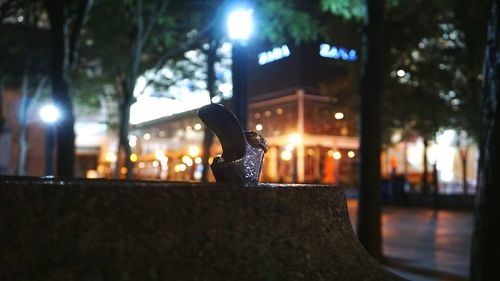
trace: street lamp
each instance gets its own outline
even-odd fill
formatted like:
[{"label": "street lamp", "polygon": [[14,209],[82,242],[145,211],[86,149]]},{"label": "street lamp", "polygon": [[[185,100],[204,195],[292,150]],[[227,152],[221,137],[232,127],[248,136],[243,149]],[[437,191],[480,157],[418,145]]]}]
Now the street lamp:
[{"label": "street lamp", "polygon": [[246,63],[247,41],[250,37],[253,29],[253,23],[252,10],[248,8],[233,9],[228,15],[227,20],[227,30],[229,38],[232,42],[232,73],[233,93],[232,100],[233,110],[243,129],[243,130],[247,130],[247,118],[248,110],[247,93],[248,89],[247,84],[247,67]]},{"label": "street lamp", "polygon": [[39,112],[40,117],[44,124],[45,130],[45,175],[53,175],[53,150],[54,144],[55,126],[56,122],[60,119],[61,115],[60,111],[55,105],[51,104],[46,105],[42,106]]}]

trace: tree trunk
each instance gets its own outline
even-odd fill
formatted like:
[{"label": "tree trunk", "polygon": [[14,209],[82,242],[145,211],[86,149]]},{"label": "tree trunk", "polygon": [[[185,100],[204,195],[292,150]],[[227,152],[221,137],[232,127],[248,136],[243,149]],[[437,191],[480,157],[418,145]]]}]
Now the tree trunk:
[{"label": "tree trunk", "polygon": [[365,61],[362,78],[360,84],[360,168],[360,188],[357,227],[358,239],[370,255],[381,262],[383,257],[381,235],[381,197],[380,191],[381,179],[380,171],[381,135],[381,99],[385,74],[385,68],[383,62],[384,53],[383,24],[383,19],[385,0],[367,0],[367,16],[365,24],[363,37]]},{"label": "tree trunk", "polygon": [[20,176],[26,176],[26,158],[28,147],[26,136],[28,123],[28,117],[29,95],[29,77],[27,71],[24,71],[22,80],[21,89],[21,98],[19,106],[18,117],[19,126],[18,139],[19,152],[18,153],[18,161],[17,165],[16,174]]},{"label": "tree trunk", "polygon": [[[212,99],[215,95],[215,82],[216,78],[215,75],[215,71],[216,51],[218,47],[218,43],[212,40],[206,54],[207,56],[207,89],[209,93],[210,103],[212,103]],[[203,152],[202,159],[203,167],[201,180],[204,184],[208,182],[209,161],[210,153],[210,148],[213,142],[214,135],[210,128],[204,126]]]},{"label": "tree trunk", "polygon": [[424,147],[423,152],[422,158],[423,156],[423,170],[422,177],[421,181],[422,191],[424,194],[428,194],[430,190],[429,180],[428,163],[428,149],[429,141],[425,138],[424,137],[423,143]]},{"label": "tree trunk", "polygon": [[127,179],[133,179],[133,164],[130,158],[131,153],[131,149],[128,138],[130,131],[129,120],[130,122],[130,109],[133,102],[133,86],[130,90],[129,82],[124,79],[122,82],[122,102],[120,106],[120,111],[119,130],[118,135],[119,139],[117,155],[117,160],[115,170],[115,178],[120,176],[121,162],[126,169],[127,169],[126,176]]},{"label": "tree trunk", "polygon": [[0,136],[2,135],[5,123],[5,120],[3,108],[3,84],[0,84]]},{"label": "tree trunk", "polygon": [[69,90],[69,83],[70,59],[72,56],[70,46],[71,29],[67,4],[60,1],[52,0],[44,0],[47,11],[51,27],[52,50],[51,63],[51,70],[52,92],[54,103],[62,112],[61,120],[59,121],[56,136],[57,149],[56,174],[63,177],[72,177],[74,173],[75,149],[74,113]]},{"label": "tree trunk", "polygon": [[499,70],[500,66],[500,21],[500,6],[498,0],[491,0],[491,12],[488,27],[484,69],[485,89],[482,107],[482,134],[480,144],[480,152],[478,177],[475,219],[471,252],[471,264],[470,279],[474,281],[479,280],[498,280],[498,260],[500,260],[500,221],[498,217],[500,213],[500,174],[497,169],[500,165],[500,75]]},{"label": "tree trunk", "polygon": [[466,147],[462,148],[459,148],[460,157],[462,166],[462,179],[463,191],[463,195],[467,195],[468,193],[467,173],[467,156],[468,148]]},{"label": "tree trunk", "polygon": [[61,22],[51,28],[53,45],[52,60],[52,89],[54,102],[58,108],[62,111],[61,119],[58,123],[56,138],[57,149],[56,172],[57,176],[66,177],[73,177],[74,173],[75,151],[74,111],[69,91],[69,67],[67,64],[67,55],[64,54],[67,52],[66,43],[66,23]]}]

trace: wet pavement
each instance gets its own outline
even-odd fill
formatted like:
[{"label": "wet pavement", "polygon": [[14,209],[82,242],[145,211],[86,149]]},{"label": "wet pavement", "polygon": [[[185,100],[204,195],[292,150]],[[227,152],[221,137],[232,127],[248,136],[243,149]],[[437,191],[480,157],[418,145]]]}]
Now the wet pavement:
[{"label": "wet pavement", "polygon": [[[473,219],[473,211],[440,210],[436,212],[431,209],[419,208],[391,207],[384,207],[382,219],[383,227],[383,244],[384,254],[387,259],[388,267],[398,274],[411,280],[467,280],[469,269],[470,241],[472,233]],[[355,225],[357,205],[357,200],[348,200],[349,213],[354,227]]]}]

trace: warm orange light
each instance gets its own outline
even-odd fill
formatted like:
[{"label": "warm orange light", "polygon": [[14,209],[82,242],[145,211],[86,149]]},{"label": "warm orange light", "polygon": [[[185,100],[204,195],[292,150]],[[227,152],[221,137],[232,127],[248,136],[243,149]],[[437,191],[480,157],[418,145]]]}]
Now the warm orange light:
[{"label": "warm orange light", "polygon": [[193,158],[197,157],[199,155],[200,151],[200,149],[198,147],[193,145],[188,148],[188,155],[192,157]]},{"label": "warm orange light", "polygon": [[107,152],[105,156],[105,160],[108,162],[116,162],[117,158],[116,154],[113,152]]},{"label": "warm orange light", "polygon": [[285,151],[282,151],[281,155],[281,159],[285,161],[287,161],[291,160],[292,157],[292,153],[289,151],[287,150],[283,150]]},{"label": "warm orange light", "polygon": [[301,135],[297,133],[294,133],[289,136],[289,143],[293,145],[294,146],[296,146],[302,143],[302,137]]},{"label": "warm orange light", "polygon": [[185,164],[178,164],[174,166],[174,171],[177,172],[181,172],[186,171],[187,168]]},{"label": "warm orange light", "polygon": [[155,153],[155,159],[159,160],[163,160],[165,158],[165,154],[163,150],[157,150]]},{"label": "warm orange light", "polygon": [[184,155],[182,158],[182,162],[186,165],[190,167],[191,166],[193,165],[193,161],[192,158],[187,155]]}]

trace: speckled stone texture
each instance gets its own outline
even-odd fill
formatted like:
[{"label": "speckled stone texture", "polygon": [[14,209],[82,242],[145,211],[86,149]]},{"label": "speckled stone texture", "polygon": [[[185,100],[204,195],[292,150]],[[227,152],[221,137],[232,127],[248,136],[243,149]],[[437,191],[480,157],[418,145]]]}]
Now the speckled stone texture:
[{"label": "speckled stone texture", "polygon": [[207,185],[184,183],[136,182],[93,180],[48,180],[29,178],[0,178],[0,280],[243,280],[401,280],[369,257],[356,240],[348,216],[343,190],[335,187],[314,185],[262,185],[236,186],[216,184]]}]

